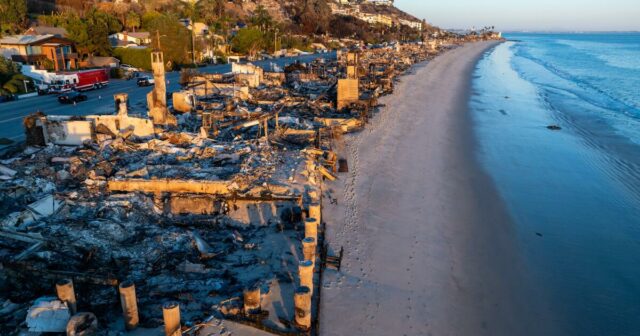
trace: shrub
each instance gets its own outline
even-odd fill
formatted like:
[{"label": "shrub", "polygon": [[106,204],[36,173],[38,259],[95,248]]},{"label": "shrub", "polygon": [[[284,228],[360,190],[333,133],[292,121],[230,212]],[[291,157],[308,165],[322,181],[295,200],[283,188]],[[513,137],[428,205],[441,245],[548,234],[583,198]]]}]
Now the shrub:
[{"label": "shrub", "polygon": [[111,68],[110,71],[110,77],[115,79],[119,79],[124,78],[125,72],[123,69],[119,68]]},{"label": "shrub", "polygon": [[113,54],[120,60],[122,64],[127,64],[143,69],[147,70],[151,70],[151,50],[147,48],[143,49],[133,48],[116,48]]}]

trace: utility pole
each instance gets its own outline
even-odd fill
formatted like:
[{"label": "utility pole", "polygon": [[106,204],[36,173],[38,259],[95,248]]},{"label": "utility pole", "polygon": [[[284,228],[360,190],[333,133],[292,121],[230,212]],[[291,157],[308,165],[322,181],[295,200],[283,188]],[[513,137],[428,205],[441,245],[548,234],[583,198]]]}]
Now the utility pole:
[{"label": "utility pole", "polygon": [[159,30],[156,30],[157,45],[158,51],[161,51],[161,46],[160,39]]},{"label": "utility pole", "polygon": [[277,39],[279,30],[276,27],[275,31],[274,42],[274,54],[276,53],[278,49],[277,46]]},{"label": "utility pole", "polygon": [[191,50],[192,56],[192,64],[195,65],[195,31],[194,33],[195,26],[192,18],[191,20],[191,46],[192,52]]}]

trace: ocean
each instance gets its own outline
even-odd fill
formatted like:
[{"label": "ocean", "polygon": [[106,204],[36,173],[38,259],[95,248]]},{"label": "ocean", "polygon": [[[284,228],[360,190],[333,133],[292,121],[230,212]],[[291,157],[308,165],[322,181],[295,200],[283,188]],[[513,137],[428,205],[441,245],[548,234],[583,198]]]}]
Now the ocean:
[{"label": "ocean", "polygon": [[[494,182],[513,220],[520,254],[534,283],[540,288],[551,320],[539,322],[558,325],[562,335],[640,335],[640,33],[568,34],[506,34],[510,41],[497,46],[480,60],[474,72],[470,105],[477,145],[477,157],[483,168]],[[554,131],[547,126],[559,126]]]}]

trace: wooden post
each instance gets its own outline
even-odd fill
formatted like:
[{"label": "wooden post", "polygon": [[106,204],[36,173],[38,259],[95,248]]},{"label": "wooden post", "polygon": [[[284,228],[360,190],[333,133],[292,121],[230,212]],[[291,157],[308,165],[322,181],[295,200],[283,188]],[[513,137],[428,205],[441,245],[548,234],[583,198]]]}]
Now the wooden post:
[{"label": "wooden post", "polygon": [[260,313],[261,309],[261,296],[260,286],[256,286],[243,290],[244,308],[245,314],[252,315]]},{"label": "wooden post", "polygon": [[316,249],[317,245],[316,241],[317,240],[312,237],[307,237],[302,240],[302,243],[304,260],[309,260],[313,262],[315,265],[316,253]]},{"label": "wooden post", "polygon": [[71,315],[75,315],[77,311],[77,305],[75,293],[73,283],[71,279],[60,279],[56,284],[56,290],[59,300],[66,303],[71,313]]},{"label": "wooden post", "polygon": [[139,320],[137,301],[134,282],[129,281],[125,281],[120,283],[119,290],[121,305],[123,313],[123,317],[126,330],[133,330],[138,326]]},{"label": "wooden post", "polygon": [[314,265],[311,260],[304,260],[299,263],[299,272],[300,286],[305,286],[309,288],[311,295],[313,294],[313,283]]},{"label": "wooden post", "polygon": [[180,311],[179,304],[175,302],[171,302],[163,305],[163,318],[165,326],[165,336],[182,336],[180,318]]},{"label": "wooden post", "polygon": [[311,325],[311,292],[309,288],[305,286],[300,286],[296,291],[294,296],[295,316],[295,322],[299,329],[306,331],[310,329]]},{"label": "wooden post", "polygon": [[312,238],[317,242],[318,236],[318,222],[316,218],[310,217],[305,220],[305,238],[311,237]]},{"label": "wooden post", "polygon": [[321,218],[321,206],[319,202],[314,202],[309,205],[309,217],[311,218],[315,218],[319,226],[322,221]]}]

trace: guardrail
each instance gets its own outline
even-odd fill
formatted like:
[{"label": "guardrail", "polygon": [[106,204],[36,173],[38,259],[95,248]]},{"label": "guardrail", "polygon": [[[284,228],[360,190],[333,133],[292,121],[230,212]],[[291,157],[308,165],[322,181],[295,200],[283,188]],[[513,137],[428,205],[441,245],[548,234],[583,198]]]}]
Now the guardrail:
[{"label": "guardrail", "polygon": [[37,92],[31,92],[33,93],[29,93],[16,96],[18,100],[23,99],[33,97],[39,96]]}]

